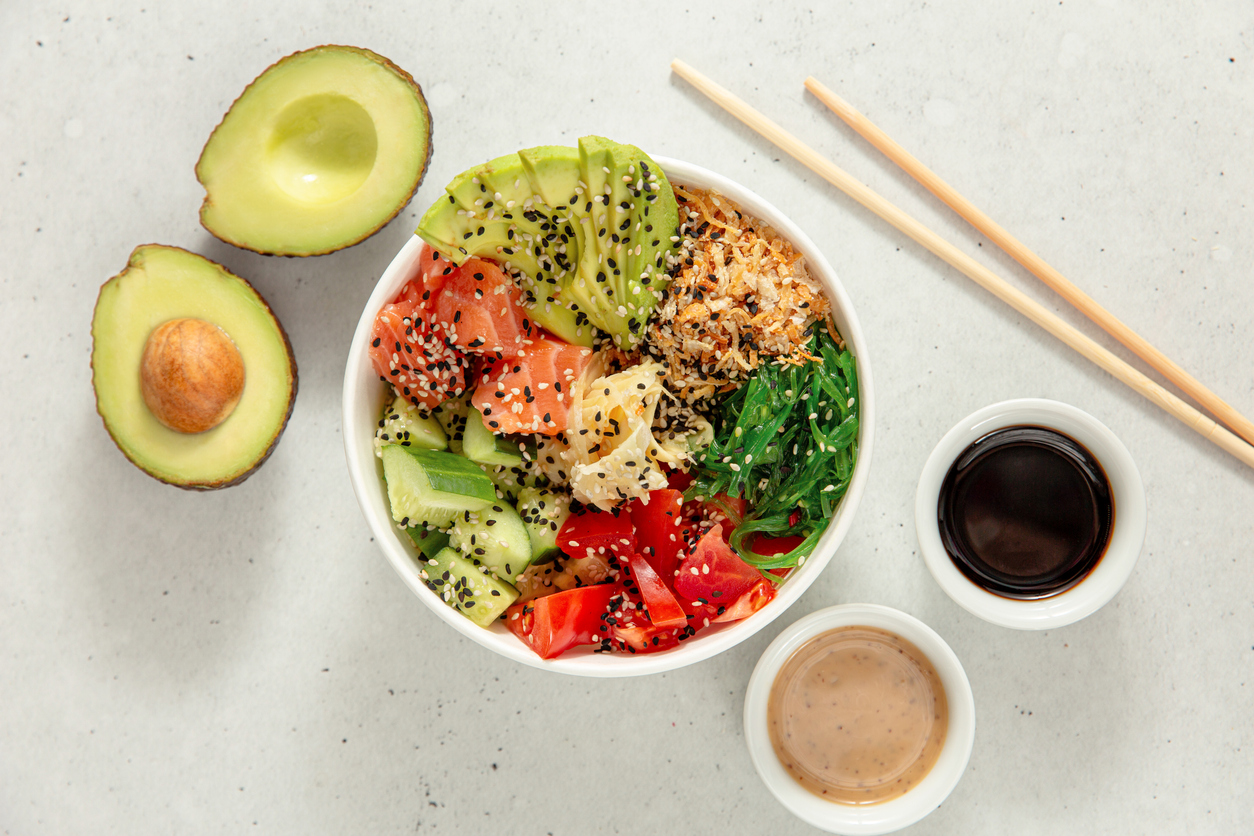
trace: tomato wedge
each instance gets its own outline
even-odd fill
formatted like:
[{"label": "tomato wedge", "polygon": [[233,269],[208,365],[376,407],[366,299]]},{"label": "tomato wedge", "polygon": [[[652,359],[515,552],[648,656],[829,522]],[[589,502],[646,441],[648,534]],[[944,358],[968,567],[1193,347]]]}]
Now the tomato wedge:
[{"label": "tomato wedge", "polygon": [[729,605],[705,604],[683,600],[677,600],[685,615],[685,623],[672,626],[649,624],[645,619],[629,616],[617,620],[610,629],[612,638],[624,649],[631,653],[652,653],[675,647],[711,624],[741,620],[764,608],[776,595],[776,588],[768,579],[761,579]]},{"label": "tomato wedge", "polygon": [[686,491],[694,480],[694,476],[689,472],[678,470],[673,470],[668,472],[667,476],[669,488],[677,490],[681,492]]},{"label": "tomato wedge", "polygon": [[589,552],[605,554],[610,551],[622,557],[637,552],[635,534],[630,515],[625,513],[619,515],[609,512],[596,511],[591,508],[569,515],[558,534],[557,544],[564,554],[574,557],[585,557]]},{"label": "tomato wedge", "polygon": [[797,548],[806,538],[795,535],[787,535],[776,537],[757,535],[750,542],[750,547],[756,554],[771,556],[787,553]]},{"label": "tomato wedge", "polygon": [[649,492],[647,505],[636,498],[629,505],[630,518],[635,528],[636,542],[640,552],[668,587],[673,585],[680,552],[684,545],[685,526],[682,514],[683,495],[679,489],[658,489]]},{"label": "tomato wedge", "polygon": [[700,540],[692,552],[681,564],[674,584],[676,592],[688,600],[714,604],[732,602],[762,579],[761,573],[740,559],[724,541],[721,525],[714,525]]},{"label": "tomato wedge", "polygon": [[760,578],[758,582],[747,591],[739,596],[734,602],[721,613],[712,618],[712,622],[728,622],[743,619],[759,611],[774,599],[776,595],[776,587],[772,582],[764,578]]},{"label": "tomato wedge", "polygon": [[687,615],[670,590],[662,580],[646,558],[638,554],[631,554],[627,559],[631,575],[637,586],[646,608],[650,622],[656,627],[667,627],[682,626],[687,623]]},{"label": "tomato wedge", "polygon": [[646,623],[632,623],[615,625],[612,629],[613,635],[622,647],[633,653],[648,653],[662,651],[678,645],[682,637],[686,636],[686,627],[662,628],[650,626]]},{"label": "tomato wedge", "polygon": [[722,525],[722,536],[725,542],[729,542],[732,531],[741,524],[748,510],[748,503],[744,498],[732,497],[722,492],[699,502],[693,501],[686,504],[685,514],[691,518],[714,521]]},{"label": "tomato wedge", "polygon": [[603,619],[612,599],[622,592],[616,584],[597,584],[568,590],[511,606],[506,612],[506,626],[543,659],[555,658],[572,647],[588,644],[599,644],[605,636],[601,630]]}]

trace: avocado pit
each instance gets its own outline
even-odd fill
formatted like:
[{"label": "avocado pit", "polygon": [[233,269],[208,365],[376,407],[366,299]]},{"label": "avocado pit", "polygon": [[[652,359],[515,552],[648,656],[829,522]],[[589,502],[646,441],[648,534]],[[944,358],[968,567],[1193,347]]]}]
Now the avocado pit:
[{"label": "avocado pit", "polygon": [[193,434],[212,429],[228,417],[238,404],[244,390],[245,372],[242,356],[233,341],[219,326],[201,319],[180,318],[166,322],[154,329],[148,338],[142,356],[140,374],[143,399],[151,412],[166,427],[184,433]]}]

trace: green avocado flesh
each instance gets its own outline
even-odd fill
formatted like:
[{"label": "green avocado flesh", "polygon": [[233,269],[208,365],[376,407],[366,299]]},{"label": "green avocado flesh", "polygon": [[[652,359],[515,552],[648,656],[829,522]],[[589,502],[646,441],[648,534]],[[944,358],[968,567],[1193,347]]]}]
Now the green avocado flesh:
[{"label": "green avocado flesh", "polygon": [[446,188],[446,194],[423,215],[416,233],[458,265],[472,256],[491,258],[517,273],[533,320],[569,343],[590,346],[594,335],[592,326],[610,334],[622,349],[637,344],[658,296],[668,285],[667,256],[674,252],[678,215],[676,199],[661,168],[638,148],[591,135],[580,139],[578,148],[545,145],[501,157],[459,174]]},{"label": "green avocado flesh", "polygon": [[[288,338],[266,303],[247,282],[201,256],[173,247],[146,244],[133,251],[127,267],[101,287],[92,322],[92,370],[98,412],[118,447],[137,466],[159,480],[185,488],[212,489],[240,483],[267,458],[285,428],[297,391],[297,371]],[[140,363],[150,333],[165,322],[186,317],[204,320],[220,327],[236,345],[244,362],[245,384],[239,403],[222,423],[204,432],[189,434],[166,428],[150,411],[141,392]]]},{"label": "green avocado flesh", "polygon": [[203,226],[223,241],[264,254],[300,256],[322,254],[355,244],[379,230],[407,204],[423,178],[431,150],[431,118],[419,85],[408,74],[383,57],[364,49],[327,45],[289,55],[267,69],[243,91],[207,141],[195,170],[207,193],[200,211]]}]

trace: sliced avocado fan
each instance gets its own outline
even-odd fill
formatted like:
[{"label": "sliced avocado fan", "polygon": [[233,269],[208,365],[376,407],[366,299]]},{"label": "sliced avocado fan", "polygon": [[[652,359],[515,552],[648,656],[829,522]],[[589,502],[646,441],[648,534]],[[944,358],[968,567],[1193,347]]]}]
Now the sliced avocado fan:
[{"label": "sliced avocado fan", "polygon": [[595,328],[607,332],[621,348],[630,349],[640,341],[646,321],[669,282],[667,257],[674,252],[679,209],[662,168],[638,148],[591,135],[580,140],[578,148],[545,145],[500,157],[459,174],[420,221],[416,233],[458,265],[474,255],[494,259],[518,276],[533,319],[565,341],[591,346]]},{"label": "sliced avocado fan", "polygon": [[267,69],[243,91],[208,138],[195,169],[206,193],[200,213],[203,226],[223,241],[264,254],[294,256],[318,255],[358,243],[378,231],[407,204],[422,180],[431,154],[431,118],[422,91],[411,76],[387,59],[368,50],[349,46],[326,45],[288,55]]}]

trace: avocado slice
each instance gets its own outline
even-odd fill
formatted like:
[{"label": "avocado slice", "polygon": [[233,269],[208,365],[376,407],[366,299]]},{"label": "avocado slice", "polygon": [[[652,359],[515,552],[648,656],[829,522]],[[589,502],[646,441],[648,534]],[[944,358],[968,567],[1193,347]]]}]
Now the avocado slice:
[{"label": "avocado slice", "polygon": [[577,283],[575,301],[584,308],[601,312],[599,326],[613,334],[621,347],[636,344],[658,296],[669,282],[665,255],[676,247],[671,238],[678,226],[677,202],[663,172],[641,149],[594,136],[578,140],[584,181],[588,184],[591,228],[596,231],[598,252],[595,283]]},{"label": "avocado slice", "polygon": [[420,87],[410,75],[382,56],[357,47],[326,45],[289,55],[268,68],[243,91],[211,134],[196,166],[196,176],[207,191],[200,212],[202,225],[222,241],[263,254],[297,256],[324,254],[358,243],[378,231],[408,203],[421,182],[431,154],[431,118]]},{"label": "avocado slice", "polygon": [[551,206],[524,166],[521,152],[500,157],[459,174],[446,187],[446,198],[437,201],[422,217],[417,233],[458,265],[473,256],[489,257],[511,272],[524,294],[524,303],[534,320],[566,342],[591,347],[594,335],[586,320],[557,296],[572,268],[566,253],[579,251],[579,243],[569,244],[567,239],[575,235],[577,226],[572,220],[567,206]]},{"label": "avocado slice", "polygon": [[[135,248],[125,269],[102,285],[92,321],[92,367],[97,409],[117,446],[134,464],[158,480],[184,488],[204,490],[226,487],[242,482],[268,458],[286,425],[297,394],[297,367],[287,335],[265,301],[248,282],[203,257],[175,247],[146,245]],[[182,404],[208,388],[212,394],[232,370],[221,371],[218,354],[174,353],[166,325],[190,321],[201,323],[200,331],[219,331],[239,355],[244,381],[237,401],[217,423],[198,432],[199,423],[183,424],[177,419]],[[154,399],[143,390],[155,388],[165,393],[165,407],[175,418],[163,422],[149,405]],[[164,358],[169,377],[160,379],[150,368],[153,353]]]},{"label": "avocado slice", "polygon": [[658,297],[668,283],[666,256],[676,248],[671,239],[678,225],[677,201],[662,170],[641,149],[592,135],[579,140],[579,147],[541,146],[496,159],[458,175],[420,221],[416,233],[458,264],[475,255],[506,263],[517,272],[534,320],[568,342],[590,346],[593,326],[609,333],[623,349],[636,345]]}]

